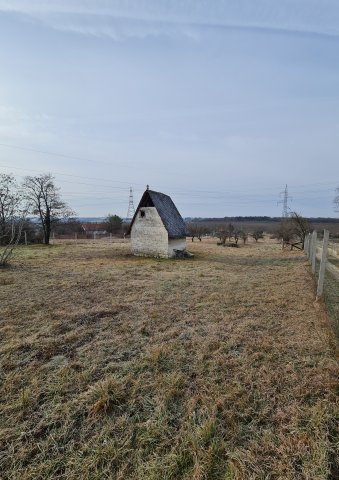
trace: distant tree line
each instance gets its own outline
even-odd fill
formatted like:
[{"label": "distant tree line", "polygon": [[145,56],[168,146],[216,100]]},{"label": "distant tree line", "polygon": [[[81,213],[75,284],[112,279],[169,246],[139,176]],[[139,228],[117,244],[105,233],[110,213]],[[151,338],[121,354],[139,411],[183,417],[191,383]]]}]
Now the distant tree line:
[{"label": "distant tree line", "polygon": [[[187,223],[225,223],[252,222],[254,223],[261,222],[265,224],[268,223],[281,223],[281,217],[257,216],[235,216],[233,217],[220,217],[216,218],[212,217],[200,218],[202,217],[194,218],[186,218]],[[304,217],[311,223],[328,223],[339,224],[339,218],[330,217]],[[335,210],[339,212],[339,189],[337,199],[335,202]]]},{"label": "distant tree line", "polygon": [[192,223],[201,222],[212,222],[217,223],[224,222],[222,223],[228,222],[232,223],[233,222],[248,222],[246,221],[253,222],[280,222],[281,217],[258,216],[236,216],[232,217],[208,217],[204,218],[200,217],[196,218],[190,218],[186,220],[189,222],[194,222]]}]

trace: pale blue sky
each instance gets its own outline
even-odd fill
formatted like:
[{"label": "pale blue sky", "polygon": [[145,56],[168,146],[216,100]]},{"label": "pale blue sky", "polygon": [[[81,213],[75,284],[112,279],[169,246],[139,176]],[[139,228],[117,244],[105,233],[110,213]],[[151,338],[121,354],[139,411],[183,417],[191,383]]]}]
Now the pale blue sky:
[{"label": "pale blue sky", "polygon": [[0,171],[13,172],[20,179],[23,175],[49,171],[55,173],[63,195],[80,216],[100,216],[111,212],[126,215],[129,185],[134,188],[136,204],[146,184],[171,195],[184,216],[280,215],[279,194],[287,182],[292,200],[290,207],[307,216],[335,216],[333,205],[334,190],[339,183],[339,2],[329,0],[232,0],[138,0],[111,1],[105,0],[0,0]]}]

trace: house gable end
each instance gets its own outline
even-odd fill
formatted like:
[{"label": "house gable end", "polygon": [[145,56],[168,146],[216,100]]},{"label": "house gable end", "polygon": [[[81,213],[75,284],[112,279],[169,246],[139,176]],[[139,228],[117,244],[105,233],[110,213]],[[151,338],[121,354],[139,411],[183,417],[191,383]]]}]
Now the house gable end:
[{"label": "house gable end", "polygon": [[130,234],[134,222],[141,208],[146,207],[155,207],[168,233],[169,238],[182,238],[186,236],[186,225],[172,200],[169,196],[162,193],[149,190],[146,190],[141,199],[131,222],[127,234]]}]

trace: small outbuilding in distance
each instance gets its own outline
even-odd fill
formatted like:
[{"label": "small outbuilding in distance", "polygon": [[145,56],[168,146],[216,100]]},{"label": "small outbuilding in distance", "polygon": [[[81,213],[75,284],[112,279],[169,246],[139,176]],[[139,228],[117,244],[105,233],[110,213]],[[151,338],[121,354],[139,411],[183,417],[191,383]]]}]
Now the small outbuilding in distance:
[{"label": "small outbuilding in distance", "polygon": [[186,226],[184,221],[172,200],[169,196],[162,193],[150,190],[148,186],[142,197],[129,227],[128,233],[131,237],[131,250],[134,255],[167,258],[176,256],[175,250],[179,250],[184,251],[186,247]]}]

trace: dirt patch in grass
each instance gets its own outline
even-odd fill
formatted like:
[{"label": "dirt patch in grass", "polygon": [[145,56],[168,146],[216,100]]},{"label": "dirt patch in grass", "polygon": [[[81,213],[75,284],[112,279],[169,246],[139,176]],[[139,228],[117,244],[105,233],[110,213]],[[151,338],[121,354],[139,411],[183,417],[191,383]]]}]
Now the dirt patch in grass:
[{"label": "dirt patch in grass", "polygon": [[298,252],[283,251],[273,243],[252,244],[238,249],[220,248],[212,242],[188,244],[196,257],[192,260],[162,260],[131,257],[128,244],[111,244],[98,241],[73,245],[22,247],[12,270],[0,272],[1,395],[0,400],[0,470],[3,479],[129,479],[133,480],[186,479],[291,479],[334,480],[337,471],[336,440],[338,432],[335,389],[338,370],[333,349],[333,337],[321,305],[314,302],[314,285],[305,258]]}]

